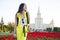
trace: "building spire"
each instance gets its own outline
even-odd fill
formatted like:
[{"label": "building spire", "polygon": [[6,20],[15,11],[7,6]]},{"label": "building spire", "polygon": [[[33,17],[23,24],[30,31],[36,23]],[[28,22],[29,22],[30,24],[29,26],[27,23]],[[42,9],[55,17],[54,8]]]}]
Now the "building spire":
[{"label": "building spire", "polygon": [[1,19],[1,23],[4,24],[3,17]]},{"label": "building spire", "polygon": [[39,18],[41,18],[40,7],[38,7],[38,11],[37,16]]}]

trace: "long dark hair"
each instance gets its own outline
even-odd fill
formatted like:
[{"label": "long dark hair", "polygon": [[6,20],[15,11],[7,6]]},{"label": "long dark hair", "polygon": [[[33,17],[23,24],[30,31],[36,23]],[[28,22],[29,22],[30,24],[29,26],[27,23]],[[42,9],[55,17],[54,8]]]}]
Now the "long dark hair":
[{"label": "long dark hair", "polygon": [[[25,5],[25,3],[21,3],[18,10],[16,14],[17,16],[17,13],[20,13],[18,12],[22,13],[24,5]],[[28,25],[29,24],[28,13],[29,12],[26,12],[27,20]],[[17,24],[18,26],[18,20],[19,20],[16,15]]]},{"label": "long dark hair", "polygon": [[21,3],[17,12],[18,14],[19,12],[22,13],[24,5],[25,5],[25,3]]}]

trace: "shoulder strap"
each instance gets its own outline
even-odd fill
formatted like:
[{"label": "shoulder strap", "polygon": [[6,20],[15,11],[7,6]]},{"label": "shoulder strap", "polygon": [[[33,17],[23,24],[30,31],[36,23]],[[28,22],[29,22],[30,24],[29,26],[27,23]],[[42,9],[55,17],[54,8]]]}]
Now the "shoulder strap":
[{"label": "shoulder strap", "polygon": [[26,11],[27,22],[27,24],[29,24],[28,13]]}]

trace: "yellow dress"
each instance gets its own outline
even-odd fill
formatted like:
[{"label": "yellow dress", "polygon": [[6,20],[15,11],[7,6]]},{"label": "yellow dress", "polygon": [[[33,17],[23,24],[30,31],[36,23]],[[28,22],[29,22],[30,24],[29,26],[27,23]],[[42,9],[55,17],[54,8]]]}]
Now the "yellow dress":
[{"label": "yellow dress", "polygon": [[28,26],[25,26],[25,34],[26,36],[24,38],[23,28],[23,24],[20,24],[21,18],[21,17],[20,13],[17,13],[17,18],[19,19],[18,23],[18,27],[17,25],[16,30],[17,40],[26,40],[27,36],[27,31],[29,23],[28,25],[27,22],[26,12],[24,12],[24,17],[26,20],[26,25]]}]

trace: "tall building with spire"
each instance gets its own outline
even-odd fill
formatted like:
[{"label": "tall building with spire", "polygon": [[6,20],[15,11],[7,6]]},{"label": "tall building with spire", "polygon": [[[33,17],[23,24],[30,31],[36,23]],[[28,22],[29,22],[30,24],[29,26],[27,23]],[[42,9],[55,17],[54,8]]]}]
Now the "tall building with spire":
[{"label": "tall building with spire", "polygon": [[35,21],[35,25],[36,29],[42,29],[43,23],[43,18],[41,18],[40,8],[38,8],[37,18],[36,16]]},{"label": "tall building with spire", "polygon": [[43,18],[41,17],[40,8],[38,8],[37,17],[35,19],[35,23],[29,25],[31,26],[29,27],[31,30],[32,31],[36,31],[37,30],[42,31],[46,29],[47,28],[52,28],[53,30],[54,26],[54,21],[53,20],[48,24],[43,24]]},{"label": "tall building with spire", "polygon": [[1,23],[4,24],[3,17],[1,19]]}]

